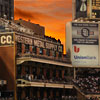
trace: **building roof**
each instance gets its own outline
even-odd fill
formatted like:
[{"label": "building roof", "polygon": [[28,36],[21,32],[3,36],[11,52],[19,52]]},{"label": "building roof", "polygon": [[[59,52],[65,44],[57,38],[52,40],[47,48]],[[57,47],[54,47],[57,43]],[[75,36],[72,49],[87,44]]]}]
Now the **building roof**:
[{"label": "building roof", "polygon": [[26,20],[18,19],[20,20],[15,20],[14,22],[24,27],[26,27],[34,31],[35,35],[40,35],[38,36],[44,37],[45,33],[45,28],[42,26],[41,26],[38,24],[33,23],[29,21],[24,21]]}]

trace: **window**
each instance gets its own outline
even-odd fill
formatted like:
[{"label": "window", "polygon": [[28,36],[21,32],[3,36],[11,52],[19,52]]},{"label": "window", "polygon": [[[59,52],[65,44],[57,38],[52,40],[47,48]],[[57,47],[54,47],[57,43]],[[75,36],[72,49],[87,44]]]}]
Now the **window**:
[{"label": "window", "polygon": [[26,97],[30,97],[30,87],[26,87],[28,88],[25,88],[25,93]]},{"label": "window", "polygon": [[25,71],[28,75],[30,73],[30,69],[29,66],[25,66]]},{"label": "window", "polygon": [[22,66],[17,66],[17,78],[21,78]]},{"label": "window", "polygon": [[0,4],[4,3],[3,2],[3,0],[0,0]]},{"label": "window", "polygon": [[52,51],[53,58],[54,57],[56,57],[56,51]]},{"label": "window", "polygon": [[5,5],[5,14],[7,17],[8,11],[8,5]]},{"label": "window", "polygon": [[5,0],[5,2],[8,2],[10,0]]},{"label": "window", "polygon": [[60,52],[59,52],[59,56],[57,57],[62,57],[62,53]]},{"label": "window", "polygon": [[43,48],[40,48],[40,53],[42,56],[43,52]]},{"label": "window", "polygon": [[9,11],[9,18],[10,20],[12,16],[12,12],[10,11]]},{"label": "window", "polygon": [[36,54],[37,52],[37,47],[36,46],[32,46],[32,52]]},{"label": "window", "polygon": [[3,5],[0,5],[0,7],[1,17],[3,17]]},{"label": "window", "polygon": [[17,66],[17,73],[21,74],[22,66],[18,65],[20,66]]},{"label": "window", "polygon": [[49,56],[50,56],[50,50],[48,48],[46,51],[46,55]]},{"label": "window", "polygon": [[29,44],[25,44],[25,53],[29,53],[30,52],[29,48]]},{"label": "window", "polygon": [[17,53],[21,53],[22,51],[22,44],[17,42]]}]

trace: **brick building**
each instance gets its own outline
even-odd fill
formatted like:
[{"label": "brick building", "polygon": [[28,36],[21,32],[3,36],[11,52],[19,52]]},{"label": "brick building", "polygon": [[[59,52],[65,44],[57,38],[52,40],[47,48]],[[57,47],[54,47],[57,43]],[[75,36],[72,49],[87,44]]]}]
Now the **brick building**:
[{"label": "brick building", "polygon": [[26,21],[21,19],[17,20],[15,20],[15,24],[16,23],[24,27],[26,27],[32,30],[33,30],[35,36],[36,35],[40,37],[44,37],[45,33],[45,28],[44,27],[39,25],[40,24],[31,23],[30,21]]}]

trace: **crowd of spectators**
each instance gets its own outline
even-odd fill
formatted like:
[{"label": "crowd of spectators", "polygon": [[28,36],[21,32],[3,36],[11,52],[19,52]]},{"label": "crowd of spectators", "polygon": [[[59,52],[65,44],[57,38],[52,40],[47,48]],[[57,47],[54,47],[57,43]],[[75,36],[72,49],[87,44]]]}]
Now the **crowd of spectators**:
[{"label": "crowd of spectators", "polygon": [[72,92],[77,90],[70,89],[62,90],[64,89],[50,88],[34,88],[30,87],[32,88],[29,87],[28,88],[24,88],[20,90],[21,89],[18,89],[18,93],[17,97],[18,95],[18,100],[77,100],[76,92]]},{"label": "crowd of spectators", "polygon": [[50,97],[46,98],[44,97],[45,98],[38,97],[40,98],[36,97],[32,98],[28,97],[26,97],[22,100],[77,100],[77,97],[75,96],[63,96],[65,97],[60,98],[62,97],[58,97],[52,98]]},{"label": "crowd of spectators", "polygon": [[22,100],[77,100],[77,97],[75,96],[65,96],[64,98],[62,97],[63,98],[58,97],[54,98],[49,97],[47,98],[37,98],[36,97],[32,98],[26,97]]},{"label": "crowd of spectators", "polygon": [[7,91],[0,91],[0,100],[14,100],[14,92],[13,91],[9,91],[5,90]]},{"label": "crowd of spectators", "polygon": [[100,97],[90,97],[85,100],[100,100]]},{"label": "crowd of spectators", "polygon": [[75,96],[64,96],[64,98],[63,96],[61,100],[77,100],[77,97]]},{"label": "crowd of spectators", "polygon": [[[99,75],[100,77],[100,72],[98,70],[90,69],[92,70],[87,70],[80,72],[82,71],[78,72],[80,71],[77,72],[77,76],[75,80],[73,80],[74,86],[75,84],[78,88],[79,87],[80,90],[86,94],[100,94],[100,79]],[[92,100],[91,98],[90,100]]]},{"label": "crowd of spectators", "polygon": [[[67,71],[67,70],[62,69],[58,69],[54,68],[56,69],[48,68],[38,68],[34,67],[33,69],[32,67],[32,70],[30,69],[29,69],[25,71],[25,69],[23,72],[24,67],[23,69],[18,69],[17,73],[18,71],[17,75],[17,79],[22,79],[27,80],[33,82],[31,81],[45,82],[49,83],[47,82],[52,83],[71,83],[71,81],[73,77],[70,73],[70,76]],[[30,73],[30,70],[32,71]]]}]

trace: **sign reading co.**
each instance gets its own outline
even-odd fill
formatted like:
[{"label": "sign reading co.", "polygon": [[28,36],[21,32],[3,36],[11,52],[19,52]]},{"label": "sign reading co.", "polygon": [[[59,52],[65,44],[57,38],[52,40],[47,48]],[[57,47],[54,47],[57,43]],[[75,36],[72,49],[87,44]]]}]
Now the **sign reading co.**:
[{"label": "sign reading co.", "polygon": [[8,33],[6,34],[5,32],[4,34],[0,34],[0,46],[13,45],[14,43],[13,33]]}]

